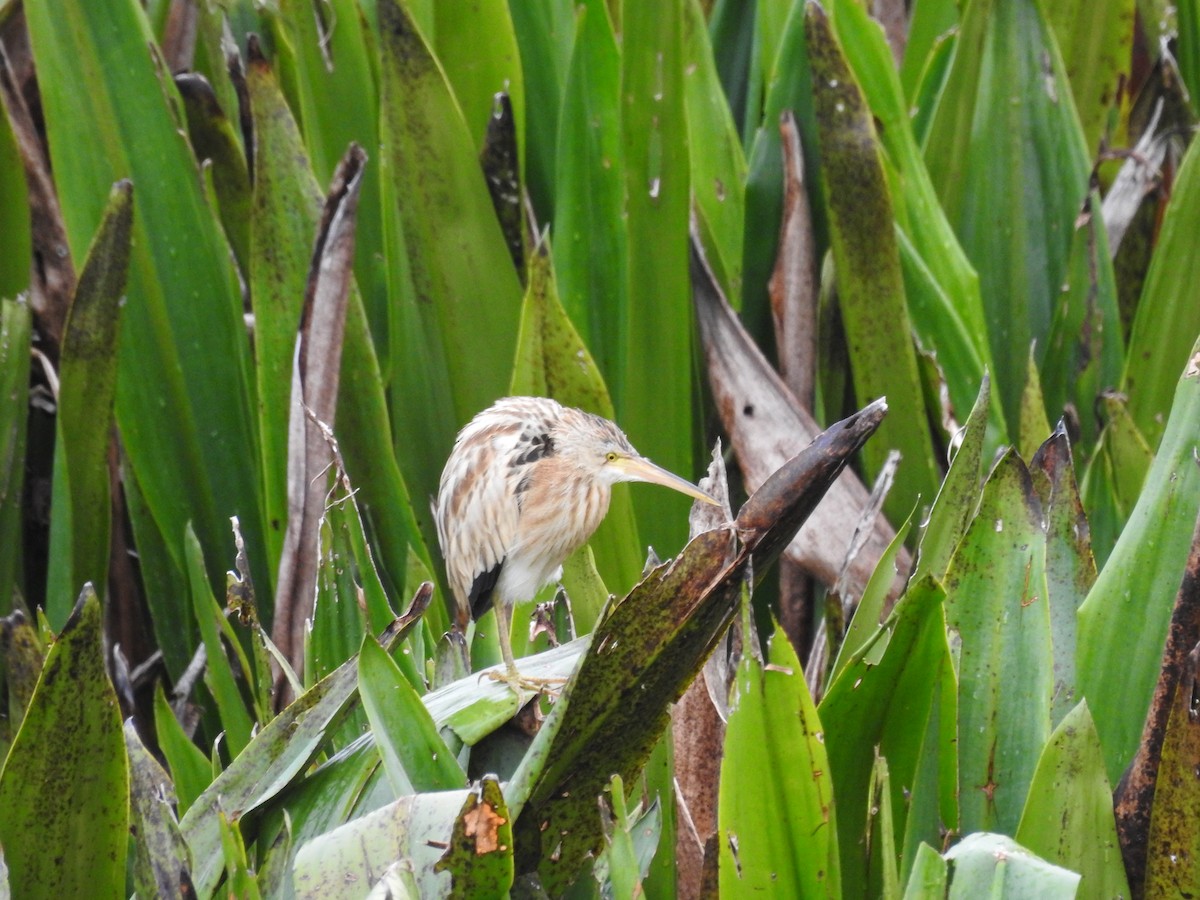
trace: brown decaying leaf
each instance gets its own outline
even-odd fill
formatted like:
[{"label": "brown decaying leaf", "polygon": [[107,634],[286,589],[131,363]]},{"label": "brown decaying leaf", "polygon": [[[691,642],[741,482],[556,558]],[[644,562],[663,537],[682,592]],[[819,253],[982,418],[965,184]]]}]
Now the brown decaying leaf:
[{"label": "brown decaying leaf", "polygon": [[199,4],[194,0],[172,0],[169,6],[161,45],[164,59],[170,72],[176,73],[192,69],[196,42],[199,11]]},{"label": "brown decaying leaf", "polygon": [[[277,584],[273,640],[298,672],[302,666],[305,622],[311,615],[317,570],[319,525],[325,506],[326,477],[334,457],[318,422],[331,427],[335,417],[345,316],[353,276],[355,215],[366,154],[353,143],[339,164],[318,227],[295,360],[289,428],[288,519]],[[278,688],[283,688],[282,674],[276,679]],[[281,690],[276,702],[287,702]]]},{"label": "brown decaying leaf", "polygon": [[24,169],[29,199],[33,249],[33,261],[30,283],[30,304],[40,332],[48,340],[53,356],[57,356],[71,299],[75,291],[76,275],[72,262],[61,210],[43,146],[3,43],[0,43],[0,97],[7,112]]},{"label": "brown decaying leaf", "polygon": [[[822,429],[801,407],[746,333],[721,292],[706,263],[698,239],[692,238],[692,272],[693,292],[710,385],[724,428],[730,436],[748,491],[754,492],[786,461],[809,444]],[[826,585],[833,585],[838,577],[856,525],[869,499],[868,491],[853,473],[845,470],[787,548],[784,554]],[[855,594],[860,594],[895,531],[881,516],[858,555],[847,568],[847,582]],[[912,562],[906,550],[896,562],[901,572],[907,572]],[[897,594],[904,580],[898,575],[892,592]]]},{"label": "brown decaying leaf", "polygon": [[768,285],[773,316],[776,349],[781,377],[801,406],[811,413],[816,365],[816,333],[817,277],[813,230],[805,180],[801,137],[794,117],[790,110],[784,112],[780,124],[784,162],[784,206],[776,264]]},{"label": "brown decaying leaf", "polygon": [[1191,548],[1171,619],[1160,672],[1137,753],[1114,792],[1114,803],[1118,835],[1131,889],[1135,897],[1142,897],[1146,868],[1151,815],[1161,755],[1172,706],[1186,666],[1189,652],[1200,642],[1200,518],[1198,518]]},{"label": "brown decaying leaf", "polygon": [[485,801],[480,801],[477,806],[463,814],[464,832],[466,836],[474,839],[476,855],[482,855],[502,849],[499,842],[498,828],[507,822],[504,816],[499,815],[493,807]]}]

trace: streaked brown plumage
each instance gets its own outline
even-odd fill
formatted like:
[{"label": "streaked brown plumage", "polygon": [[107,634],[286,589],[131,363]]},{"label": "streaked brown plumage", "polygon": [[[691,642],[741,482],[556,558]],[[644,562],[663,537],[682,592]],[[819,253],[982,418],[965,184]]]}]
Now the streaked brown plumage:
[{"label": "streaked brown plumage", "polygon": [[516,601],[532,598],[542,586],[559,578],[564,560],[590,538],[608,510],[612,484],[623,481],[642,481],[660,484],[707,502],[716,502],[696,486],[642,458],[617,426],[610,421],[546,398],[508,397],[477,415],[459,434],[441,477],[435,513],[438,533],[450,585],[460,609],[477,618],[495,604],[508,682],[520,682],[511,649],[511,608]]}]

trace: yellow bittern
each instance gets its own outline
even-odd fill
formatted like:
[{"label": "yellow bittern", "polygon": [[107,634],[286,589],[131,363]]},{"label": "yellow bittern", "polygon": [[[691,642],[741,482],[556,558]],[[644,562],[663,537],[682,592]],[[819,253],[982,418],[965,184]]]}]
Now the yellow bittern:
[{"label": "yellow bittern", "polygon": [[541,587],[560,578],[562,563],[593,534],[608,510],[613,483],[636,481],[660,484],[711,504],[717,502],[700,488],[643,458],[615,423],[546,398],[508,397],[479,413],[459,434],[441,477],[434,516],[451,588],[459,605],[477,619],[494,605],[506,675],[496,677],[516,687],[526,683],[517,670],[511,647],[511,614],[515,602],[532,598]]}]

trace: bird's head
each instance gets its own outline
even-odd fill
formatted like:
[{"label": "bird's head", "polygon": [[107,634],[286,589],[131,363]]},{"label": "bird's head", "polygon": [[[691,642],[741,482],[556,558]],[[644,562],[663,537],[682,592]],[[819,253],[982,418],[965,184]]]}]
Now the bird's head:
[{"label": "bird's head", "polygon": [[556,451],[607,486],[621,482],[643,482],[661,485],[707,503],[717,505],[718,501],[694,484],[655,464],[639,454],[622,431],[610,421],[590,414],[580,413],[576,421],[562,423],[555,436]]}]

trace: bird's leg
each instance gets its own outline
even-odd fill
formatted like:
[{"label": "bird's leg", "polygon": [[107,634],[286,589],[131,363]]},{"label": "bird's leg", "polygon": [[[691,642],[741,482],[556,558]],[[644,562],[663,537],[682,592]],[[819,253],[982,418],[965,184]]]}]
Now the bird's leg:
[{"label": "bird's leg", "polygon": [[501,653],[506,667],[507,680],[515,680],[520,678],[515,662],[511,644],[511,628],[513,607],[506,603],[496,603],[495,608]]},{"label": "bird's leg", "polygon": [[523,691],[542,692],[555,685],[560,685],[566,680],[561,678],[539,678],[522,675],[517,668],[511,645],[511,637],[512,605],[497,602],[494,606],[499,636],[500,649],[505,665],[505,672],[488,672],[490,679],[508,684],[518,694]]}]

